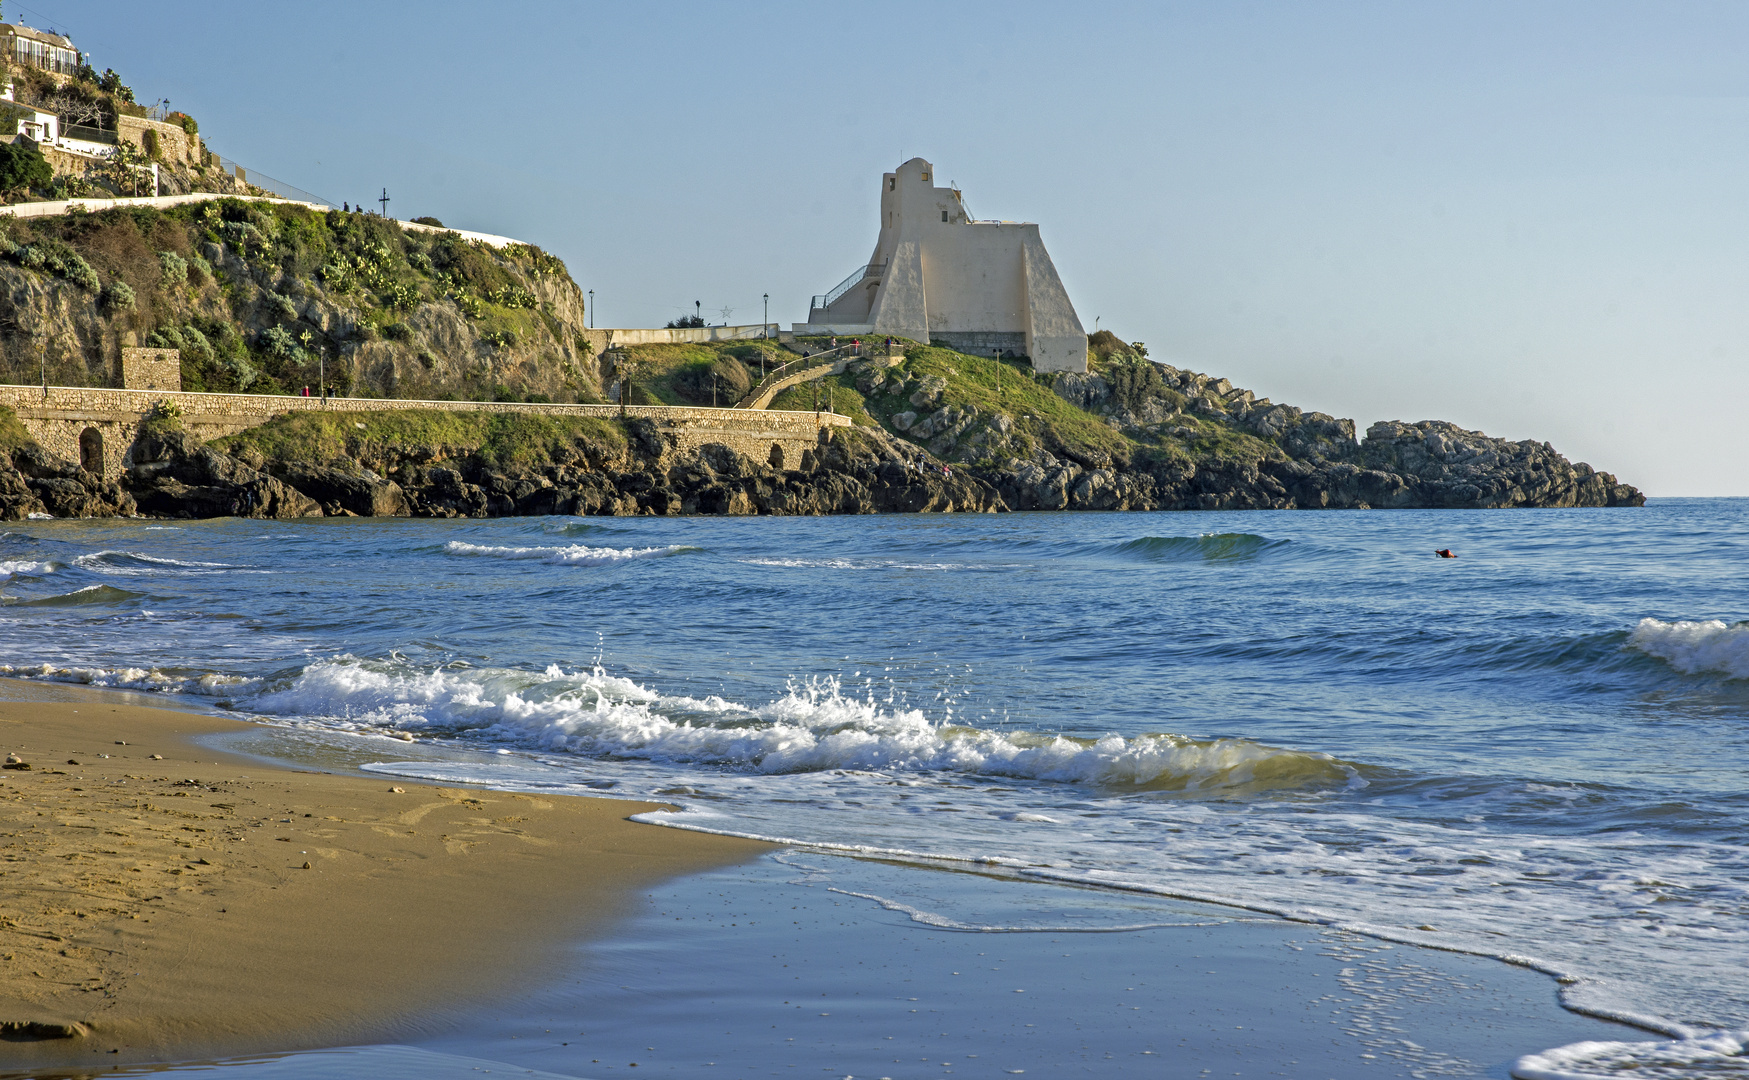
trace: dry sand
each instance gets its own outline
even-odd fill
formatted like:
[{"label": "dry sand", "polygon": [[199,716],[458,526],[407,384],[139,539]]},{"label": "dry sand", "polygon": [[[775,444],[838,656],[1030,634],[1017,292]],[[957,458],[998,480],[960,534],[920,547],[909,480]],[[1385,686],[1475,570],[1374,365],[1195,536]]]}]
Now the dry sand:
[{"label": "dry sand", "polygon": [[189,737],[245,726],[223,718],[143,707],[97,691],[56,691],[63,701],[0,701],[0,747],[31,766],[0,771],[0,1020],[0,1070],[48,1065],[96,1066],[403,1038],[440,1029],[470,1004],[533,983],[571,957],[565,947],[624,912],[639,890],[676,875],[737,862],[768,849],[757,843],[639,825],[624,818],[658,806],[620,800],[508,794],[276,768],[199,747]]}]

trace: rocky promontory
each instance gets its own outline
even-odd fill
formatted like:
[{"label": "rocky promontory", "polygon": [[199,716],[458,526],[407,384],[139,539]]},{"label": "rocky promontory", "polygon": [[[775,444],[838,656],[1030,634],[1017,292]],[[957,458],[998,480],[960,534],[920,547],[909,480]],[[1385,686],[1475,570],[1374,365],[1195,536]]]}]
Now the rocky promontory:
[{"label": "rocky promontory", "polygon": [[1440,422],[1375,424],[1360,444],[1342,422],[1270,411],[1259,422],[1294,421],[1302,455],[1198,462],[1167,455],[1138,455],[1121,462],[1073,447],[1006,464],[953,465],[876,427],[823,428],[819,443],[788,470],[754,460],[721,443],[678,452],[647,419],[613,420],[410,410],[370,415],[367,424],[328,415],[294,414],[208,444],[161,416],[143,424],[124,476],[107,481],[42,449],[11,416],[0,416],[0,517],[290,518],[336,516],[489,517],[523,515],[794,515],[1032,510],[1106,510],[1640,505],[1640,493],[1536,443],[1507,443]]}]

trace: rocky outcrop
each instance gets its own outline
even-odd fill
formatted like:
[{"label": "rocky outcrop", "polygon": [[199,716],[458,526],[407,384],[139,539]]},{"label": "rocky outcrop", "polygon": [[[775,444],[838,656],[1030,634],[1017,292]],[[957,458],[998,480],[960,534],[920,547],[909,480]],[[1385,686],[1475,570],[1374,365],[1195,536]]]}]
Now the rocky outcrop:
[{"label": "rocky outcrop", "polygon": [[173,518],[237,517],[283,519],[330,516],[489,517],[523,515],[805,515],[898,512],[991,512],[1005,508],[998,492],[973,474],[938,463],[904,443],[867,430],[827,436],[792,469],[776,468],[715,443],[684,454],[671,449],[648,420],[632,420],[624,449],[581,443],[560,461],[526,469],[496,467],[477,453],[430,446],[377,447],[369,460],[339,459],[323,464],[267,460],[247,450],[234,457],[182,431],[147,425],[133,449],[134,462],[120,482],[101,479],[32,445],[0,457],[0,516],[13,521],[35,514],[59,517],[143,516]]},{"label": "rocky outcrop", "polygon": [[115,481],[107,481],[51,454],[33,443],[0,455],[0,520],[21,520],[31,516],[78,517],[126,516],[136,512],[135,499]]},{"label": "rocky outcrop", "polygon": [[1424,421],[1413,424],[1384,420],[1371,426],[1360,449],[1361,459],[1380,472],[1404,478],[1406,488],[1392,501],[1373,504],[1460,507],[1511,507],[1640,506],[1646,501],[1636,488],[1618,482],[1613,474],[1597,472],[1588,463],[1571,463],[1546,442],[1501,440],[1442,421]]},{"label": "rocky outcrop", "polygon": [[579,452],[569,461],[522,472],[495,468],[476,457],[434,462],[383,462],[406,495],[415,516],[468,517],[523,515],[803,515],[908,512],[996,511],[1003,506],[998,494],[978,478],[930,460],[904,444],[865,430],[832,438],[802,454],[798,469],[782,469],[751,459],[722,444],[707,444],[688,454],[668,449],[647,421],[631,421],[627,451],[615,458]]},{"label": "rocky outcrop", "polygon": [[123,481],[142,515],[162,517],[229,517],[286,519],[324,515],[322,507],[313,499],[290,486],[204,444],[185,431],[157,431],[148,426],[134,445],[134,463]]},{"label": "rocky outcrop", "polygon": [[[1140,444],[1129,462],[1044,446],[1035,449],[1031,459],[979,470],[1012,509],[1246,509],[1611,507],[1644,505],[1644,494],[1585,463],[1571,463],[1546,442],[1501,440],[1442,421],[1376,423],[1357,441],[1354,421],[1270,402],[1219,378],[1137,359],[1093,372],[1058,375],[1052,388],[1060,398],[1099,417]],[[1176,448],[1185,442],[1218,441],[1226,431],[1250,437],[1209,452],[1186,453]],[[994,422],[957,445],[963,454],[997,433]],[[950,442],[931,449],[944,454],[954,449]]]}]

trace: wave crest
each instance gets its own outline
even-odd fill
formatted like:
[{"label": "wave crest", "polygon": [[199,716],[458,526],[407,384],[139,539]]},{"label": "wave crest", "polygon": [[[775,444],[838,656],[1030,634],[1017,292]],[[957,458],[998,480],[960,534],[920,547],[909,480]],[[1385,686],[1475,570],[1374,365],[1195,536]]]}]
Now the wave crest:
[{"label": "wave crest", "polygon": [[1158,562],[1233,561],[1248,561],[1286,547],[1291,541],[1246,533],[1211,533],[1190,537],[1179,536],[1167,537],[1146,536],[1115,545],[1111,550],[1115,555]]},{"label": "wave crest", "polygon": [[9,577],[18,576],[35,576],[50,573],[60,568],[58,563],[47,560],[16,559],[18,560],[0,560],[0,573]]},{"label": "wave crest", "polygon": [[1663,622],[1654,618],[1643,618],[1629,636],[1627,644],[1640,651],[1663,660],[1678,671],[1690,675],[1709,673],[1723,674],[1729,678],[1749,678],[1749,623],[1726,624],[1719,620]]},{"label": "wave crest", "polygon": [[338,718],[349,724],[486,738],[531,748],[600,757],[710,765],[771,775],[839,769],[914,772],[937,771],[1097,785],[1134,792],[1199,792],[1336,783],[1363,783],[1354,768],[1326,755],[1280,749],[1238,739],[1194,739],[1168,734],[1088,739],[937,724],[918,711],[845,696],[835,679],[793,685],[783,697],[755,709],[713,698],[668,697],[599,670],[569,674],[554,666],[539,674],[506,669],[412,670],[403,665],[344,658],[308,666],[289,686],[256,699],[251,708],[281,714]]},{"label": "wave crest", "polygon": [[22,607],[55,607],[115,604],[143,598],[143,594],[99,584],[87,586],[69,593],[16,601],[14,605]]},{"label": "wave crest", "polygon": [[665,547],[633,548],[591,547],[586,545],[542,546],[515,547],[479,545],[458,541],[449,541],[444,549],[448,554],[515,560],[531,560],[554,564],[592,566],[609,565],[628,560],[671,557],[701,549],[673,544]]}]

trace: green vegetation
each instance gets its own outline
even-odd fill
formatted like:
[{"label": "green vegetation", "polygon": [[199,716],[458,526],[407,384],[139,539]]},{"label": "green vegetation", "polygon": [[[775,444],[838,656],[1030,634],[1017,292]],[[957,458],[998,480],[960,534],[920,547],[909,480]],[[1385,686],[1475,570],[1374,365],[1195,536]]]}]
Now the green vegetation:
[{"label": "green vegetation", "polygon": [[52,168],[34,143],[25,141],[20,143],[0,143],[0,190],[9,192],[24,189],[47,187],[53,178]]},{"label": "green vegetation", "polygon": [[0,406],[0,451],[9,455],[14,451],[33,444],[35,440],[19,420],[14,410],[8,406]]},{"label": "green vegetation", "polygon": [[323,463],[348,459],[376,460],[419,450],[451,457],[475,453],[496,467],[536,468],[570,459],[579,445],[590,444],[620,453],[626,445],[626,433],[617,420],[578,417],[413,409],[376,413],[298,411],[212,443],[235,456],[252,451],[269,460]]},{"label": "green vegetation", "polygon": [[[428,305],[445,305],[491,349],[472,369],[456,366],[467,397],[482,397],[492,385],[518,382],[493,369],[507,352],[538,353],[547,365],[545,378],[567,380],[572,397],[593,394],[593,379],[574,365],[570,353],[571,332],[535,295],[538,281],[566,275],[563,262],[538,249],[516,244],[501,252],[451,233],[406,232],[384,218],[227,198],[166,209],[139,207],[0,222],[0,255],[26,268],[57,276],[101,297],[99,311],[145,346],[183,349],[183,385],[190,390],[287,393],[318,384],[324,371],[332,392],[392,394],[393,383],[359,384],[353,367],[336,362],[360,342],[387,339],[419,352],[413,313]],[[222,249],[241,259],[246,275],[217,271],[201,252]],[[343,319],[320,315],[320,307],[342,309]]]}]

